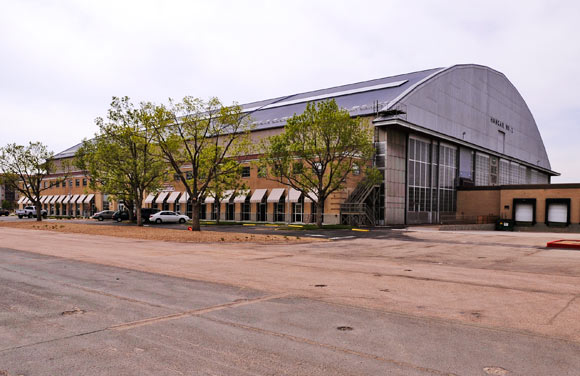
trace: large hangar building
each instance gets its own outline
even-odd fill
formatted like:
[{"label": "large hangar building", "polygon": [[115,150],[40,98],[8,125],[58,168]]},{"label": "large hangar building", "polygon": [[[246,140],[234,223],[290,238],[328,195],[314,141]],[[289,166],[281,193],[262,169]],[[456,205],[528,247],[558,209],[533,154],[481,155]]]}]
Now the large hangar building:
[{"label": "large hangar building", "polygon": [[[457,188],[465,186],[549,184],[551,177],[559,174],[552,170],[538,127],[530,110],[519,92],[502,73],[481,65],[465,64],[427,70],[286,96],[245,104],[243,108],[255,122],[254,138],[259,139],[282,131],[288,117],[304,112],[307,102],[333,99],[353,115],[368,118],[375,126],[376,157],[373,164],[384,172],[384,183],[378,186],[365,187],[350,182],[343,192],[338,192],[325,203],[324,223],[340,223],[366,215],[373,225],[392,225],[440,222],[457,214]],[[224,205],[221,211],[227,220],[309,222],[314,206],[291,189],[260,177],[256,168],[249,163],[243,175],[250,189],[243,198],[234,194],[219,204],[207,197],[201,217],[210,219],[217,205]],[[90,213],[110,206],[105,195],[95,192],[89,193],[78,184],[83,174],[79,172],[66,187],[55,187],[45,201],[56,213],[66,214]],[[168,182],[167,191],[149,195],[146,202],[161,209],[191,212],[184,191],[176,182]],[[78,145],[56,155],[57,159],[73,158]],[[73,209],[74,193],[84,197],[81,209]]]},{"label": "large hangar building", "polygon": [[282,127],[289,116],[303,111],[308,101],[334,98],[340,106],[349,110],[352,116],[371,117],[376,129],[375,136],[377,155],[374,164],[384,171],[385,180],[380,193],[379,210],[375,211],[376,223],[387,224],[437,223],[445,216],[454,216],[456,212],[456,187],[463,185],[547,184],[556,173],[552,171],[541,136],[531,111],[518,91],[502,73],[481,65],[467,64],[433,69],[321,90],[249,104],[245,106],[257,122],[259,130]]}]

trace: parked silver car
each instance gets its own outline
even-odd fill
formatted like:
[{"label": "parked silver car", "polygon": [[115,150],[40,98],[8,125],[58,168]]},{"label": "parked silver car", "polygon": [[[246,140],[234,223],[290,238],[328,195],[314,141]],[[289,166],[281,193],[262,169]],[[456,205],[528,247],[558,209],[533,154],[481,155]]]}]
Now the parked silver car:
[{"label": "parked silver car", "polygon": [[103,210],[105,211],[98,212],[94,214],[91,218],[94,219],[99,219],[97,220],[102,221],[105,219],[112,219],[115,212],[116,211],[108,210]]}]

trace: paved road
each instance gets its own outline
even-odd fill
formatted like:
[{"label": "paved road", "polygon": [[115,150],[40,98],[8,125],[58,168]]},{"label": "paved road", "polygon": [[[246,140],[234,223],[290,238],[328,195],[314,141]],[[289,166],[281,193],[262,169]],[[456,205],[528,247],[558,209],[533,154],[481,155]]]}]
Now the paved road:
[{"label": "paved road", "polygon": [[172,277],[0,248],[0,375],[70,375],[450,375],[577,375],[580,368],[580,347],[578,343],[442,320],[422,318],[324,302],[311,298]]}]

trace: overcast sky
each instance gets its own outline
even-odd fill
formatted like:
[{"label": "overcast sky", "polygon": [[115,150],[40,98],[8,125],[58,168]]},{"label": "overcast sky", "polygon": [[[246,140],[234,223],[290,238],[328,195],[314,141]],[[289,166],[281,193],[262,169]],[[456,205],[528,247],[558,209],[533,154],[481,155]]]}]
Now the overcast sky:
[{"label": "overcast sky", "polygon": [[226,102],[245,102],[459,63],[475,63],[489,66],[505,74],[520,92],[535,116],[554,170],[563,174],[552,182],[580,182],[580,164],[577,160],[580,143],[580,20],[580,1],[362,1],[122,1],[54,1],[0,0],[0,146],[13,142],[43,141],[55,152],[59,152],[96,133],[95,117],[105,115],[112,96],[128,95],[136,102],[143,100],[160,102],[189,95],[205,98],[216,96]]}]

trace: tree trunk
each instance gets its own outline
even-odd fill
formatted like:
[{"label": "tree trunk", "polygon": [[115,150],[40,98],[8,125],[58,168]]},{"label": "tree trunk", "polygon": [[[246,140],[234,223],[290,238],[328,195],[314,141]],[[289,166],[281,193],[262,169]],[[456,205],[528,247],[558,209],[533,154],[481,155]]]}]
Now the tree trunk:
[{"label": "tree trunk", "polygon": [[41,210],[42,212],[42,206],[40,202],[40,200],[39,200],[35,202],[36,214],[36,219],[38,222],[42,221],[42,215]]},{"label": "tree trunk", "polygon": [[193,231],[200,231],[200,221],[199,214],[201,203],[197,200],[196,200],[192,202],[192,226],[191,226]]},{"label": "tree trunk", "polygon": [[134,205],[134,209],[136,222],[138,226],[143,226],[143,221],[141,209],[142,209],[143,195],[142,191],[139,191],[137,188],[134,192],[134,196],[132,201]]},{"label": "tree trunk", "polygon": [[130,222],[134,222],[135,218],[134,211],[134,202],[131,200],[130,200],[125,203],[126,207],[128,210],[129,220]]},{"label": "tree trunk", "polygon": [[137,225],[139,226],[143,226],[143,221],[141,209],[141,200],[137,201],[136,210],[136,215]]},{"label": "tree trunk", "polygon": [[323,222],[323,215],[324,201],[319,198],[317,202],[316,209],[317,207],[316,218],[316,224],[318,228],[322,228]]},{"label": "tree trunk", "polygon": [[221,203],[216,197],[216,201],[215,202],[217,206],[216,220],[216,224],[218,224],[220,223],[221,211]]}]

